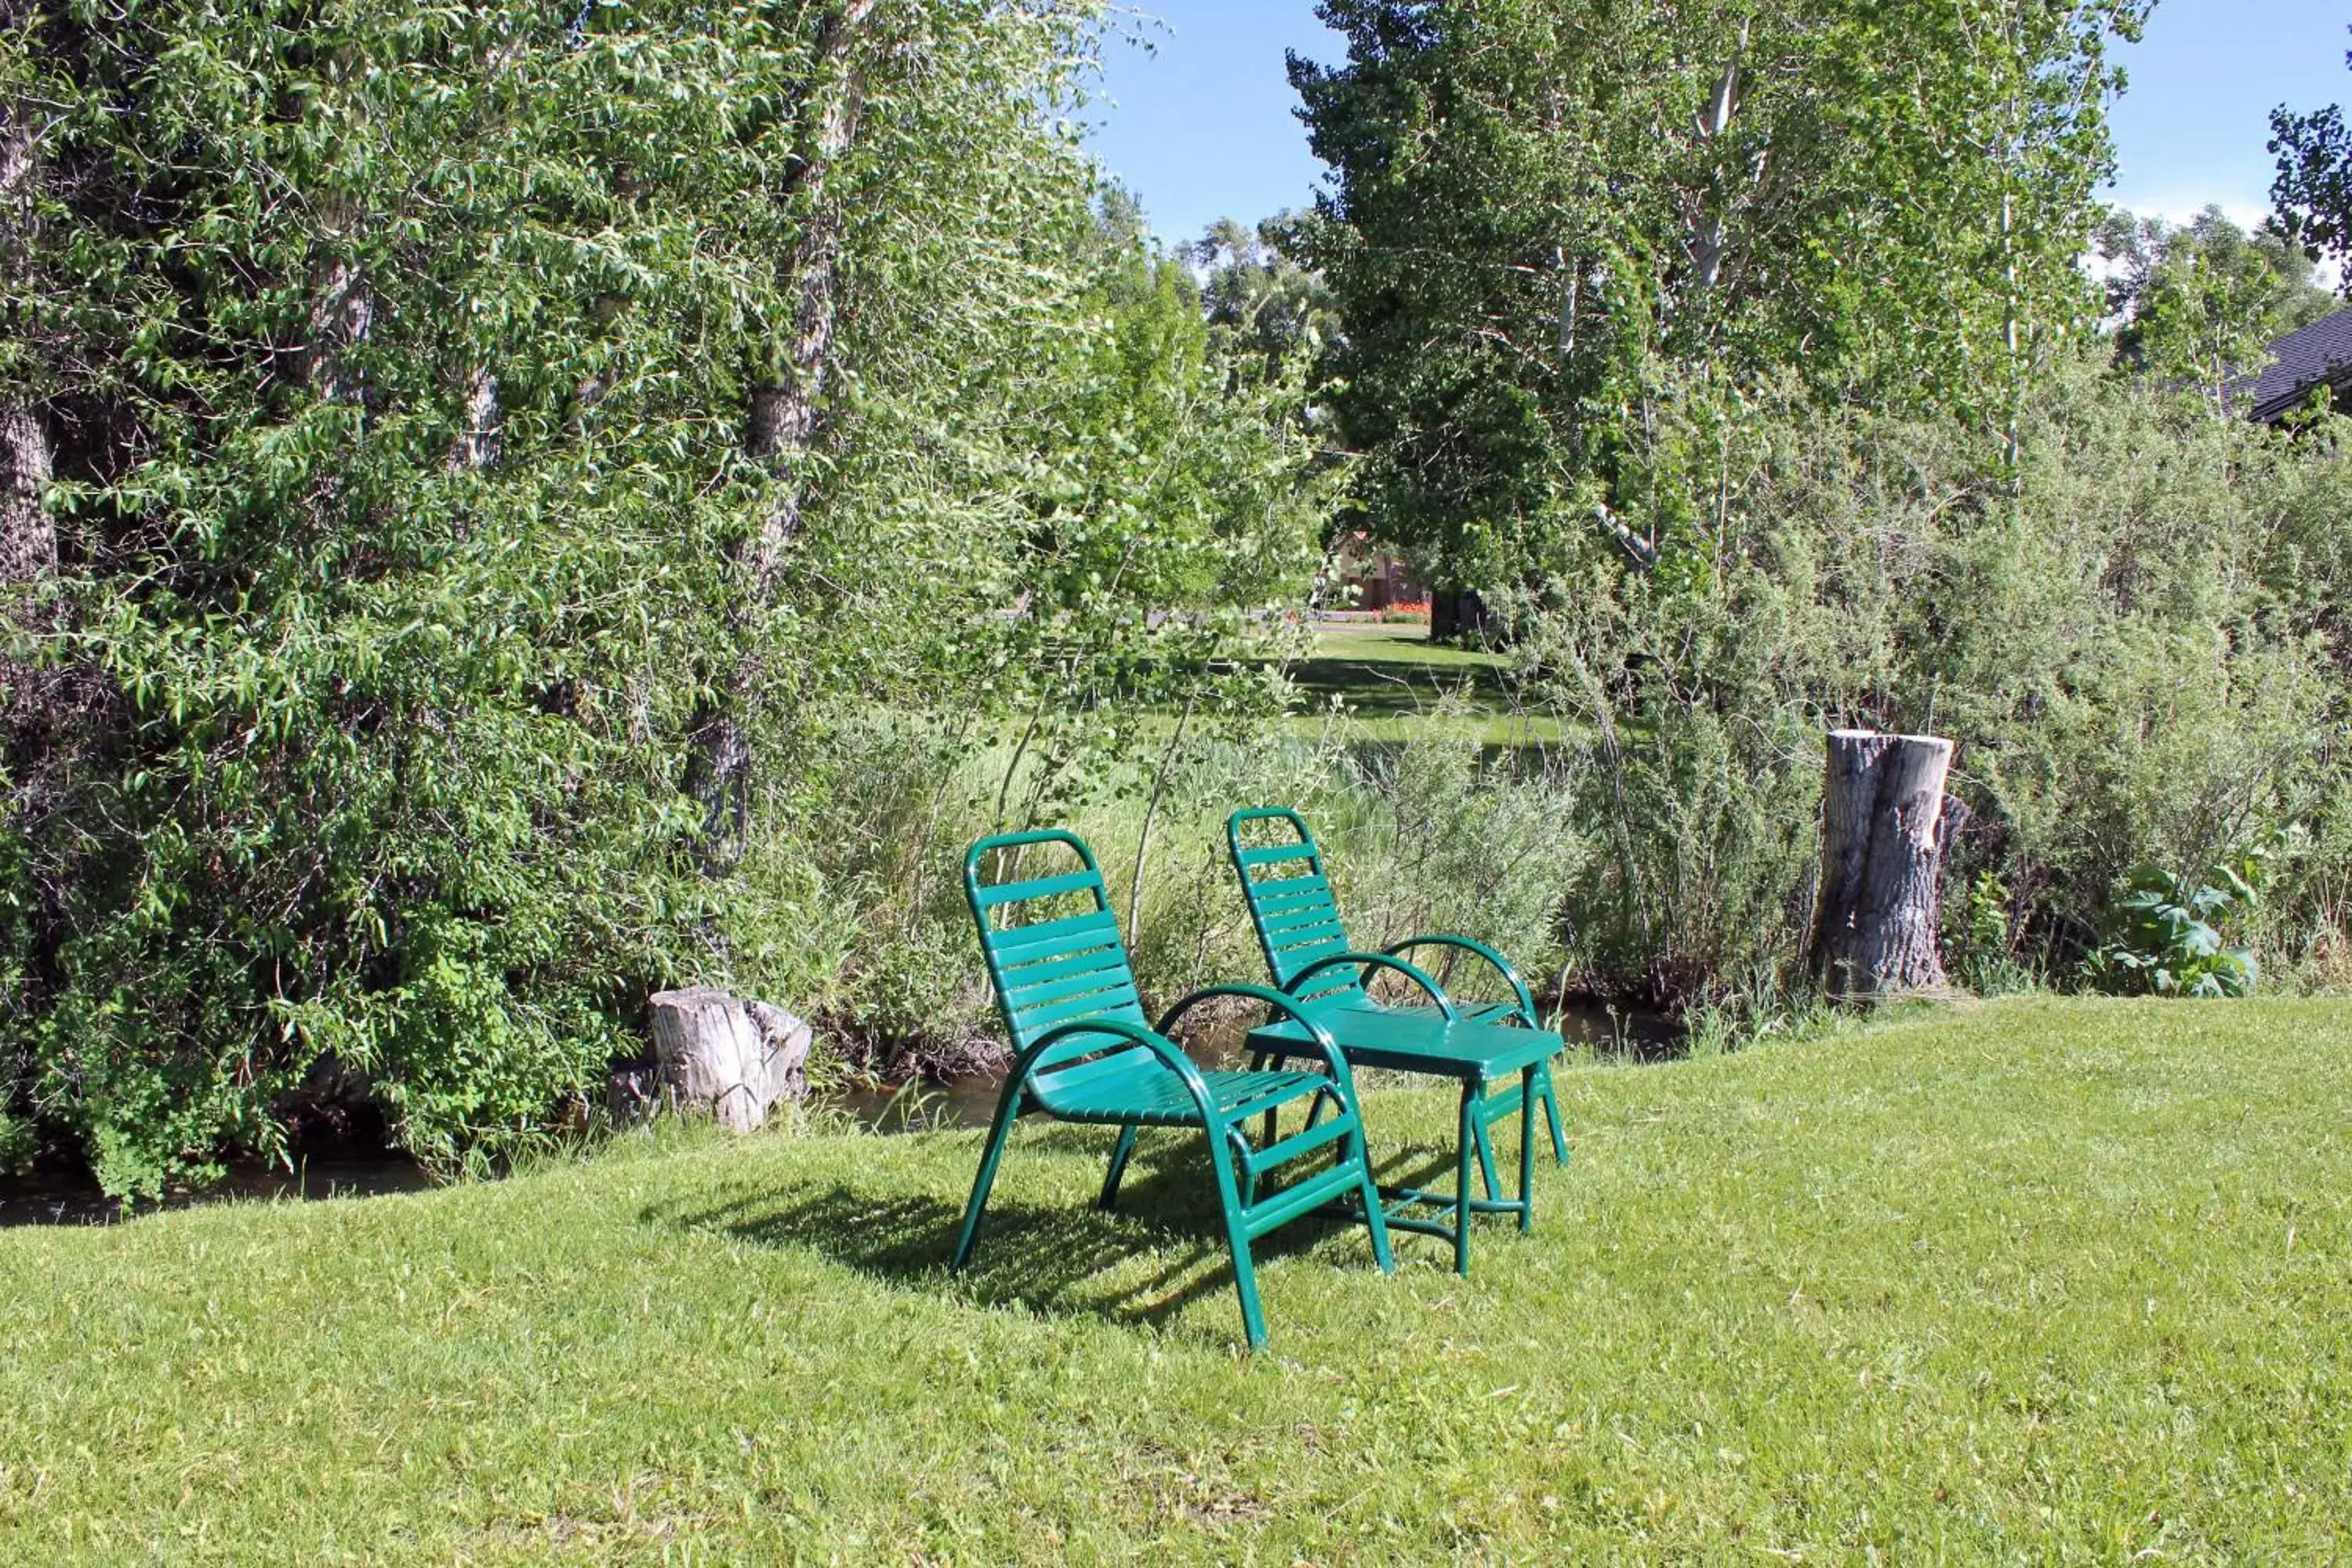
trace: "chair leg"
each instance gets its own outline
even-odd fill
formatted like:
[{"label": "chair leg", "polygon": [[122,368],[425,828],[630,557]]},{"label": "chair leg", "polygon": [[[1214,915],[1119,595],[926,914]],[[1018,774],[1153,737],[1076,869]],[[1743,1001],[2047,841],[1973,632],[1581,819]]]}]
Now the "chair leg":
[{"label": "chair leg", "polygon": [[967,1267],[975,1248],[980,1222],[1012,1127],[1016,1118],[1022,1090],[1017,1084],[1008,1083],[1002,1096],[984,1149],[950,1266],[954,1271]]},{"label": "chair leg", "polygon": [[1480,1137],[1475,1110],[1481,1089],[1475,1083],[1465,1083],[1462,1093],[1458,1125],[1454,1248],[1456,1274],[1465,1277],[1470,1273],[1471,1207],[1472,1163]]},{"label": "chair leg", "polygon": [[[1277,1108],[1268,1110],[1264,1115],[1262,1128],[1262,1144],[1271,1146],[1277,1139],[1278,1120]],[[1252,1054],[1252,1071],[1265,1070],[1270,1060],[1273,1067],[1279,1068],[1286,1065],[1286,1057],[1276,1056],[1270,1058],[1268,1052],[1259,1051]],[[1250,1201],[1254,1201],[1254,1190],[1250,1195]]]},{"label": "chair leg", "polygon": [[1498,1199],[1503,1195],[1497,1181],[1491,1145],[1483,1119],[1475,1119],[1472,1124],[1480,1176],[1486,1197],[1491,1201]]},{"label": "chair leg", "polygon": [[1570,1162],[1570,1155],[1557,1103],[1555,1088],[1547,1064],[1538,1064],[1536,1079],[1544,1105],[1551,1143],[1557,1165],[1566,1166]]},{"label": "chair leg", "polygon": [[1226,1128],[1213,1125],[1208,1129],[1209,1152],[1226,1229],[1247,1345],[1253,1352],[1263,1349],[1267,1337],[1257,1291],[1243,1204],[1238,1195],[1231,1155],[1226,1146]]},{"label": "chair leg", "polygon": [[1139,1129],[1136,1123],[1122,1124],[1098,1200],[1098,1208],[1110,1211],[1115,1208],[1119,1187],[1137,1140]]},{"label": "chair leg", "polygon": [[1359,1108],[1357,1124],[1349,1139],[1360,1174],[1360,1191],[1376,1262],[1382,1274],[1393,1273],[1395,1266],[1381,1199],[1373,1175],[1364,1128]]},{"label": "chair leg", "polygon": [[1531,1232],[1533,1208],[1532,1189],[1536,1130],[1535,1113],[1538,1093],[1536,1073],[1541,1069],[1538,1067],[1527,1068],[1522,1077],[1522,1102],[1520,1122],[1519,1182],[1519,1227],[1522,1233]]}]

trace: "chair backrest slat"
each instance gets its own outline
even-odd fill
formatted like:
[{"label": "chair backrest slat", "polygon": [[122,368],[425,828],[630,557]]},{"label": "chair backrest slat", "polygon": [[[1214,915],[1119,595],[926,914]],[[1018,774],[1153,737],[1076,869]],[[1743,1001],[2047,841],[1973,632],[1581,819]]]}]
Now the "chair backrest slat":
[{"label": "chair backrest slat", "polygon": [[[1148,1028],[1127,952],[1095,858],[1081,838],[1057,829],[984,837],[967,850],[965,889],[1012,1049],[1019,1053],[1056,1025],[1098,1016]],[[1093,1058],[1111,1064],[1087,1072],[1135,1070],[1151,1053],[1118,1037],[1080,1035],[1053,1046],[1033,1066],[1032,1086],[1044,1089],[1076,1078],[1072,1065]],[[1081,870],[995,883],[982,882],[980,870],[986,856],[1055,845],[1076,856]],[[1075,915],[1051,912],[1054,904],[1074,898],[1089,906]],[[1047,918],[1024,921],[1033,911],[1047,911]]]},{"label": "chair backrest slat", "polygon": [[[1312,963],[1350,950],[1321,851],[1302,816],[1286,807],[1255,807],[1234,811],[1226,823],[1229,850],[1266,962],[1276,985],[1286,988]],[[1326,998],[1364,994],[1356,967],[1336,965],[1309,980],[1304,996]],[[1287,828],[1290,837],[1258,845],[1244,845],[1242,833],[1247,825],[1264,822]]]},{"label": "chair backrest slat", "polygon": [[1270,911],[1287,910],[1318,900],[1330,900],[1331,892],[1328,884],[1320,875],[1261,882],[1258,886],[1258,895],[1263,906]]},{"label": "chair backrest slat", "polygon": [[983,942],[995,955],[1007,963],[1027,963],[1038,961],[1039,955],[1053,956],[1093,947],[1116,946],[1118,933],[1115,920],[1106,910],[1023,926],[983,931]]},{"label": "chair backrest slat", "polygon": [[1018,1007],[1038,1005],[1087,992],[1109,989],[1125,981],[1126,971],[1106,949],[1026,964],[1009,972],[1007,997]]}]

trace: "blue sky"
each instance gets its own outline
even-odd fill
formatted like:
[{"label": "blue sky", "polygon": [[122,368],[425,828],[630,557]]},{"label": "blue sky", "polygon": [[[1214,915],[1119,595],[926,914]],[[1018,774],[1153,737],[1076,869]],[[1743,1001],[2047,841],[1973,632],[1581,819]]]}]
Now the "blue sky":
[{"label": "blue sky", "polygon": [[[1137,26],[1153,48],[1112,44],[1105,59],[1104,100],[1090,107],[1091,142],[1108,167],[1140,196],[1155,231],[1170,242],[1192,238],[1221,215],[1252,220],[1307,201],[1321,170],[1306,147],[1283,69],[1286,47],[1328,63],[1342,57],[1339,41],[1316,20],[1311,0],[1157,0],[1147,8],[1161,21]],[[2113,113],[2120,169],[2109,199],[2181,219],[2211,201],[2245,224],[2265,213],[2273,163],[2265,149],[2269,110],[2283,101],[2299,110],[2352,100],[2352,76],[2345,63],[2352,0],[2159,0],[2142,43],[2121,51],[2131,86]]]}]

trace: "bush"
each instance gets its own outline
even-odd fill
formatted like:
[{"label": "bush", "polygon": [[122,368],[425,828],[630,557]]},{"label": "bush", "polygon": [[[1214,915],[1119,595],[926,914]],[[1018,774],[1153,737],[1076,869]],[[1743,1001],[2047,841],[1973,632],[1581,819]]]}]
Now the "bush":
[{"label": "bush", "polygon": [[2059,363],[2026,406],[2018,468],[1952,422],[1819,405],[1792,389],[1740,397],[1707,385],[1685,390],[1651,450],[1651,500],[1597,531],[1591,549],[1512,606],[1536,689],[1567,721],[1580,787],[1576,818],[1599,847],[1566,905],[1584,982],[1598,990],[1693,997],[1791,972],[1811,900],[1822,731],[1842,725],[1948,734],[1959,742],[1951,791],[1964,809],[1948,867],[1948,897],[1976,902],[1965,969],[1982,984],[2075,974],[2105,937],[2132,867],[2211,865],[2291,828],[2272,900],[2245,924],[2264,969],[2319,975],[2344,952],[2352,674],[2332,608],[2352,591],[2352,461],[2342,420],[2291,437],[2213,416],[2209,406],[2118,378],[2087,360]]},{"label": "bush", "polygon": [[2111,939],[2091,953],[2085,972],[2094,987],[2116,994],[2212,998],[2250,995],[2259,977],[2258,963],[2250,949],[2226,946],[2220,927],[2255,904],[2254,889],[2234,868],[2216,868],[2218,881],[2200,883],[2151,866],[2134,871],[2115,907]]}]

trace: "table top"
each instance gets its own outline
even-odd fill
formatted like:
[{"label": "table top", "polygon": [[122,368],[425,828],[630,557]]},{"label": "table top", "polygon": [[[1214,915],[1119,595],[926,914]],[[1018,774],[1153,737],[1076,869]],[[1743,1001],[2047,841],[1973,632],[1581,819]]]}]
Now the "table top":
[{"label": "table top", "polygon": [[[1332,1033],[1350,1064],[1448,1077],[1465,1081],[1490,1082],[1514,1076],[1561,1051],[1562,1040],[1556,1032],[1494,1023],[1446,1020],[1434,1008],[1346,1004],[1314,1007],[1311,1015]],[[1246,1036],[1247,1048],[1286,1052],[1293,1056],[1316,1054],[1312,1036],[1298,1023],[1286,1018],[1263,1024]]]}]

